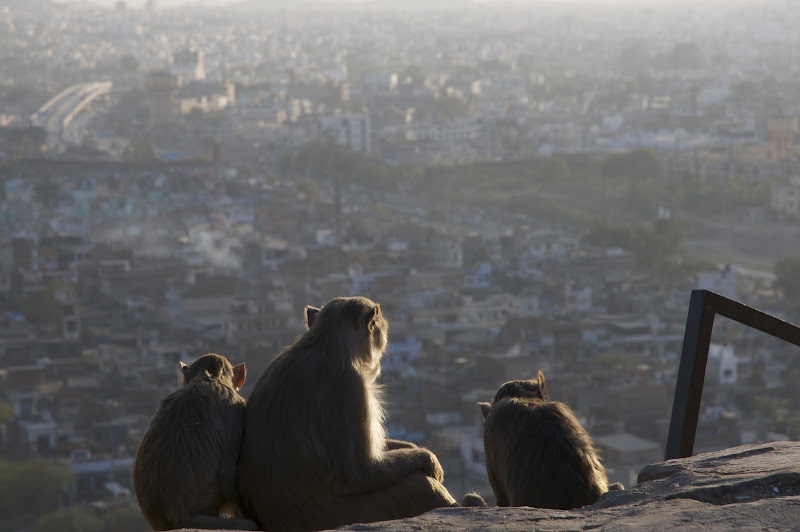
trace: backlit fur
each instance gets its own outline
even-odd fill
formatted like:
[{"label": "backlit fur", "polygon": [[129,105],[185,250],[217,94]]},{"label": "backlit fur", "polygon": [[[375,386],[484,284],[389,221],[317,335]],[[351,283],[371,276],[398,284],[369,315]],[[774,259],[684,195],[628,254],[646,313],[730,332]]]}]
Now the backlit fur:
[{"label": "backlit fur", "polygon": [[498,391],[492,403],[479,403],[484,416],[484,440],[487,474],[499,506],[528,506],[559,509],[570,509],[594,503],[608,488],[607,474],[589,435],[566,404],[546,399],[544,375],[539,371],[537,379],[512,381],[504,384]]},{"label": "backlit fur", "polygon": [[[181,364],[184,386],[163,399],[139,445],[133,469],[133,483],[141,510],[154,530],[167,530],[191,526],[199,521],[194,520],[197,515],[218,518],[220,514],[241,515],[237,491],[236,466],[242,434],[246,402],[236,391],[244,382],[246,370],[244,363],[234,368],[225,357],[212,353],[203,356],[189,366]],[[237,520],[219,519],[222,524],[230,523],[235,529],[248,526]]]},{"label": "backlit fur", "polygon": [[357,522],[368,522],[417,515],[435,507],[453,505],[454,501],[440,483],[442,479],[441,468],[433,453],[410,444],[406,446],[387,441],[381,390],[376,380],[380,374],[380,361],[388,342],[388,324],[376,303],[364,297],[334,298],[320,309],[306,308],[309,329],[269,363],[257,382],[248,400],[239,468],[240,491],[246,508],[264,529],[277,532],[285,530],[319,530]]}]

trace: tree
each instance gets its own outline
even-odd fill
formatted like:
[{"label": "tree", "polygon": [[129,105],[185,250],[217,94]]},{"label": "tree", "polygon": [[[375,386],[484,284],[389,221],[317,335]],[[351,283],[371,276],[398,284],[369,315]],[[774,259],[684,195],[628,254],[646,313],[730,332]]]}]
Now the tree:
[{"label": "tree", "polygon": [[23,302],[23,311],[27,320],[35,323],[50,322],[61,319],[61,304],[57,298],[57,294],[60,292],[74,297],[75,288],[57,279],[53,279],[43,288],[37,291],[30,293]]},{"label": "tree", "polygon": [[685,240],[686,233],[684,227],[673,219],[658,219],[653,224],[651,229],[641,226],[637,227],[635,248],[638,260],[644,265],[653,266],[673,260],[682,247]]},{"label": "tree", "polygon": [[81,508],[73,508],[73,509],[57,511],[43,516],[37,519],[34,529],[35,532],[101,532],[106,530],[105,526],[102,520],[89,511]]},{"label": "tree", "polygon": [[568,176],[570,171],[566,161],[562,157],[554,156],[555,157],[550,157],[543,160],[537,169],[535,173],[544,178],[555,179],[562,179]]},{"label": "tree", "polygon": [[51,208],[51,207],[55,206],[58,200],[58,196],[60,191],[60,187],[57,183],[51,182],[41,182],[43,183],[38,183],[33,187],[38,201],[47,207]]},{"label": "tree", "polygon": [[678,43],[674,45],[672,52],[674,67],[680,69],[688,69],[703,68],[707,66],[707,61],[703,52],[697,44],[692,42]]},{"label": "tree", "polygon": [[466,114],[469,109],[469,105],[464,101],[454,96],[444,96],[436,100],[435,106],[436,112],[440,114],[444,120],[448,121]]},{"label": "tree", "polygon": [[583,242],[589,245],[608,248],[615,247],[632,250],[634,246],[634,237],[633,232],[629,226],[625,225],[616,225],[604,220],[594,223],[589,231],[583,238]]},{"label": "tree", "polygon": [[303,194],[305,199],[311,202],[316,202],[320,197],[320,186],[316,182],[309,180],[304,179],[300,181],[296,185],[298,192]]},{"label": "tree", "polygon": [[124,54],[120,59],[120,67],[122,71],[133,73],[137,72],[139,68],[140,64],[137,58],[131,54]]},{"label": "tree", "polygon": [[8,402],[4,401],[0,401],[0,425],[7,423],[14,418],[14,414],[12,406]]},{"label": "tree", "polygon": [[143,137],[135,137],[125,149],[122,156],[124,161],[142,164],[152,163],[158,160],[156,156],[154,148],[151,142],[147,139]]},{"label": "tree", "polygon": [[74,474],[65,464],[55,461],[38,458],[24,461],[12,461],[0,459],[0,530],[12,530],[23,528],[24,524],[36,516],[41,516],[56,509],[59,505],[61,496],[74,478]]},{"label": "tree", "polygon": [[151,528],[138,507],[131,506],[117,509],[107,514],[104,519],[104,530],[112,530],[116,532],[148,532]]},{"label": "tree", "polygon": [[610,177],[619,177],[623,178],[641,180],[654,178],[660,175],[660,164],[656,155],[651,149],[635,149],[627,153],[612,155],[605,159],[602,165],[601,171],[603,176]]},{"label": "tree", "polygon": [[774,265],[774,271],[776,278],[773,285],[775,288],[782,291],[786,299],[793,301],[800,299],[800,258],[792,257],[784,257],[777,260]]}]

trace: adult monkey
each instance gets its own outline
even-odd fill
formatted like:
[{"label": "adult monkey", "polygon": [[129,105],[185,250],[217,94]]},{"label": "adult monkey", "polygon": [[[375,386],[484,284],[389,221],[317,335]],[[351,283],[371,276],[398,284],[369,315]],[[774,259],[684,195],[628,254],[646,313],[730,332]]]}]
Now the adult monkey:
[{"label": "adult monkey", "polygon": [[495,395],[492,403],[478,402],[484,418],[484,441],[487,475],[499,506],[527,506],[558,509],[571,509],[595,503],[606,491],[624,489],[618,482],[609,486],[606,471],[590,436],[566,404],[547,399],[544,376],[540,370],[536,379],[510,381],[502,385]]},{"label": "adult monkey", "polygon": [[456,502],[442,484],[443,471],[436,457],[429,451],[404,442],[387,440],[379,385],[375,382],[380,373],[380,361],[388,341],[388,324],[376,303],[364,297],[334,298],[320,309],[306,308],[309,329],[270,363],[259,378],[248,400],[239,466],[239,486],[244,506],[263,528],[274,532],[320,530],[360,522],[370,522],[415,516],[437,507],[456,506]]}]

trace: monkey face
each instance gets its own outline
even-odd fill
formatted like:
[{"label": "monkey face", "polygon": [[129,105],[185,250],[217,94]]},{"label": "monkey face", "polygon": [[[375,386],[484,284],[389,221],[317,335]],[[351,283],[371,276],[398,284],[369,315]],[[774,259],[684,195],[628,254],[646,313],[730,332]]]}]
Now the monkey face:
[{"label": "monkey face", "polygon": [[367,327],[370,333],[371,350],[382,354],[386,349],[388,342],[388,323],[381,312],[380,305],[376,304],[373,308],[367,315],[368,322]]}]

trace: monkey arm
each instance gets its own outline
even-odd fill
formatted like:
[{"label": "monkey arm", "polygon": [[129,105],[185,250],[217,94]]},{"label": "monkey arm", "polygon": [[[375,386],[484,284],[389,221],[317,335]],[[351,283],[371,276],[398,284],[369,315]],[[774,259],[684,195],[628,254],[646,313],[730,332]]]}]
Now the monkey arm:
[{"label": "monkey arm", "polygon": [[388,451],[400,449],[405,449],[418,448],[418,446],[410,442],[400,440],[390,439],[386,439],[386,450]]},{"label": "monkey arm", "polygon": [[395,484],[413,473],[422,472],[440,482],[443,480],[443,471],[435,455],[425,448],[404,448],[387,451],[377,460],[370,462],[358,471],[345,471],[341,478],[334,481],[333,490],[336,495],[350,495],[362,493],[386,487]]}]

